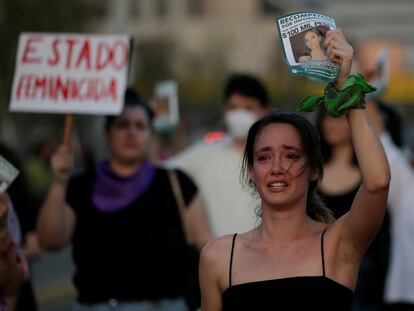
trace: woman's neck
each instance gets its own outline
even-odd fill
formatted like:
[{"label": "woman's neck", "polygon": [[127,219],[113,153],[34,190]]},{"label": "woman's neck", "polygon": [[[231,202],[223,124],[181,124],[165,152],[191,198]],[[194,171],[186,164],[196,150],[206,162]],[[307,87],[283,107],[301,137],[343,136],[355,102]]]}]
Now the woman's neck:
[{"label": "woman's neck", "polygon": [[258,228],[259,235],[263,240],[263,242],[288,242],[305,235],[309,232],[310,226],[314,221],[310,219],[304,211],[306,208],[302,206],[298,206],[297,208],[289,208],[289,210],[283,211],[278,211],[267,209],[263,209],[262,223]]},{"label": "woman's neck", "polygon": [[113,172],[122,177],[128,177],[135,173],[141,166],[144,162],[144,160],[141,160],[127,163],[118,161],[114,159],[110,159],[109,162],[110,168],[111,168]]}]

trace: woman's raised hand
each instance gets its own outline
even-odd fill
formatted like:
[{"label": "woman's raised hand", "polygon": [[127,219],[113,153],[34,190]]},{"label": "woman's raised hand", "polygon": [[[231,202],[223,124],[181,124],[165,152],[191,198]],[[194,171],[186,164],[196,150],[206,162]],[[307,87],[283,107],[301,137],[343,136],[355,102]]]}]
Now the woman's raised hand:
[{"label": "woman's raised hand", "polygon": [[343,33],[340,29],[335,29],[327,32],[325,38],[325,46],[327,53],[328,57],[331,61],[340,65],[340,71],[336,83],[336,88],[340,88],[343,82],[348,76],[351,73],[352,61],[354,55],[354,51],[351,45],[347,41]]}]

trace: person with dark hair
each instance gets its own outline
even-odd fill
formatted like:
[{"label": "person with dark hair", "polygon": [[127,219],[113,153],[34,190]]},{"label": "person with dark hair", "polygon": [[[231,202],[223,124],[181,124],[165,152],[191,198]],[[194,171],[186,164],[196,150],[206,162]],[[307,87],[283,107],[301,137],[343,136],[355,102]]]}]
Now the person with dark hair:
[{"label": "person with dark hair", "polygon": [[237,93],[243,96],[247,97],[256,98],[263,106],[267,106],[268,100],[268,95],[266,90],[262,83],[254,77],[250,75],[244,74],[233,74],[229,79],[225,87],[224,96],[225,100],[228,100],[233,94]]},{"label": "person with dark hair", "polygon": [[299,63],[303,64],[307,62],[314,61],[327,61],[328,58],[324,49],[324,37],[321,32],[318,28],[314,27],[306,31],[303,39],[304,41],[304,55],[298,58]]},{"label": "person with dark hair", "polygon": [[[390,177],[388,165],[381,143],[370,125],[363,109],[350,109],[345,116],[351,129],[353,146],[360,166],[362,183],[348,213],[332,223],[326,209],[319,205],[315,195],[316,182],[323,176],[323,163],[317,131],[306,118],[294,113],[273,113],[255,122],[249,130],[244,156],[242,175],[246,183],[254,187],[260,197],[262,221],[259,226],[246,233],[227,235],[212,241],[203,249],[200,262],[200,278],[203,311],[256,310],[350,310],[359,266],[365,252],[381,224],[384,215]],[[340,89],[350,72],[354,52],[339,29],[327,32],[327,46],[331,60],[340,64],[340,73],[332,87]]]},{"label": "person with dark hair", "polygon": [[199,186],[208,217],[215,236],[219,236],[230,232],[247,230],[256,223],[256,215],[252,212],[258,201],[243,190],[239,182],[239,170],[248,130],[253,123],[268,112],[268,95],[265,87],[256,77],[246,74],[233,74],[228,80],[224,88],[224,119],[227,131],[224,138],[211,144],[205,143],[197,143],[182,153],[174,157],[167,162],[169,166],[178,167],[190,175]]},{"label": "person with dark hair", "polygon": [[354,151],[352,143],[351,132],[346,117],[333,118],[326,114],[326,112],[320,111],[317,118],[316,127],[320,135],[321,147],[324,165],[324,177],[321,181],[317,190],[322,196],[328,208],[332,210],[336,219],[342,216],[349,211],[353,200],[361,184],[361,174]]},{"label": "person with dark hair", "polygon": [[142,99],[133,90],[126,90],[125,107],[120,115],[107,117],[105,124],[105,137],[109,152],[109,159],[100,163],[91,171],[86,171],[70,178],[73,162],[71,150],[64,146],[59,147],[52,159],[54,179],[39,216],[37,228],[40,244],[47,249],[58,249],[71,241],[75,266],[74,283],[78,293],[78,302],[74,310],[85,311],[123,310],[176,311],[187,310],[184,298],[186,287],[187,264],[189,259],[185,231],[189,234],[197,247],[201,248],[212,236],[200,200],[197,187],[187,175],[180,171],[176,171],[176,184],[181,190],[182,214],[167,170],[153,165],[148,159],[147,153],[152,137],[152,111]]}]

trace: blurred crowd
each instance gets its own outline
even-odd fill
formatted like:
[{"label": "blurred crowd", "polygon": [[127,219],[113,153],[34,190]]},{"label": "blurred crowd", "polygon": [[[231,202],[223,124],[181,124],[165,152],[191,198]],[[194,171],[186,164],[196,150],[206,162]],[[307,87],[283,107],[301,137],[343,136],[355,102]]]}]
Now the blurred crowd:
[{"label": "blurred crowd", "polygon": [[[101,137],[95,137],[107,143],[107,158],[101,161],[92,161],[91,156],[79,161],[79,154],[89,155],[90,150],[81,150],[85,147],[75,143],[65,145],[43,136],[28,155],[18,154],[7,145],[1,143],[0,154],[21,171],[16,180],[0,198],[0,310],[32,311],[42,309],[37,303],[30,274],[31,266],[36,260],[42,260],[42,252],[59,250],[68,245],[72,245],[72,257],[75,267],[73,282],[78,296],[73,310],[141,310],[142,302],[150,304],[155,300],[158,310],[196,310],[199,304],[197,294],[188,289],[188,279],[198,273],[189,270],[198,260],[199,252],[208,241],[222,235],[245,231],[258,225],[261,221],[257,209],[260,203],[258,196],[248,191],[240,181],[240,171],[248,130],[255,121],[269,113],[271,106],[278,108],[278,103],[269,103],[268,90],[259,77],[244,73],[233,73],[223,87],[222,119],[225,126],[222,134],[211,141],[197,141],[179,153],[170,151],[153,127],[154,113],[152,99],[143,99],[138,91],[130,88],[126,91],[123,110],[120,115],[106,117]],[[403,132],[403,118],[393,106],[382,101],[380,91],[386,87],[386,83],[378,84],[384,71],[366,72],[362,66],[359,70],[380,90],[366,98],[367,113],[381,140],[390,165],[392,178],[386,215],[382,226],[362,261],[355,292],[353,311],[414,310],[414,197],[414,169],[404,149]],[[347,213],[361,183],[361,174],[351,142],[351,134],[345,118],[333,121],[332,117],[320,112],[312,117],[320,135],[324,160],[324,175],[316,191],[337,219]]]}]

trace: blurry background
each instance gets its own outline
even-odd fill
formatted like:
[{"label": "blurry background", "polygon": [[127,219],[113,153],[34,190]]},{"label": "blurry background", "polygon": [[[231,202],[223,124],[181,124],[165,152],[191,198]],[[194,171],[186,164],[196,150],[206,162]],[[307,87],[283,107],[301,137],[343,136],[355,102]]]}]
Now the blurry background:
[{"label": "blurry background", "polygon": [[[360,64],[367,69],[372,67],[375,56],[383,47],[388,46],[390,50],[390,82],[383,98],[386,102],[392,103],[404,118],[404,136],[408,151],[414,147],[414,91],[414,1],[410,0],[330,0],[144,0],[73,0],[69,1],[47,0],[0,0],[0,140],[15,149],[24,161],[28,160],[36,146],[47,141],[50,146],[55,146],[62,140],[63,115],[8,113],[9,97],[13,75],[18,36],[23,31],[101,33],[127,33],[133,37],[134,42],[129,84],[138,88],[145,98],[151,98],[155,82],[166,79],[174,79],[178,82],[181,122],[175,132],[160,137],[160,142],[168,145],[172,154],[184,148],[210,131],[220,130],[222,126],[221,116],[223,83],[231,72],[240,71],[256,74],[264,81],[270,92],[272,106],[282,110],[293,110],[298,101],[307,95],[320,93],[323,87],[304,78],[289,76],[276,30],[275,17],[298,11],[318,12],[332,16],[354,45]],[[42,310],[69,310],[67,306],[73,299],[73,290],[70,283],[71,272],[70,249],[56,254],[43,254],[33,265],[35,291]],[[87,165],[103,156],[104,145],[100,135],[103,118],[91,116],[75,116],[75,125],[77,145],[81,153],[79,164]]]}]

